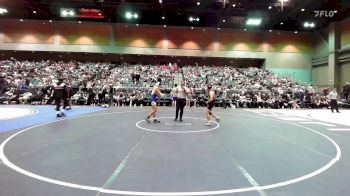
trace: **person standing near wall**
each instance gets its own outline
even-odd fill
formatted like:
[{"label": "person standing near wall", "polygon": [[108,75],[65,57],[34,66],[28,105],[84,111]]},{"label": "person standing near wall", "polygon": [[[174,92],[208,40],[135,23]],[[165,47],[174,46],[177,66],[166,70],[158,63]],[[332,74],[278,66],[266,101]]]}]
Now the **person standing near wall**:
[{"label": "person standing near wall", "polygon": [[340,113],[338,109],[337,100],[338,96],[336,90],[336,88],[334,88],[329,94],[331,109],[332,112],[335,112],[332,110],[336,109],[336,112],[339,113]]},{"label": "person standing near wall", "polygon": [[0,76],[0,97],[5,91],[6,93],[7,82],[6,77],[5,79],[6,74],[2,73]]},{"label": "person standing near wall", "polygon": [[131,106],[136,105],[136,91],[134,91],[130,94],[129,101],[129,107],[133,107]]},{"label": "person standing near wall", "polygon": [[64,102],[66,102],[67,103],[66,110],[71,110],[71,86],[69,80],[66,80],[64,81],[65,85],[65,89],[66,93],[65,92],[63,98]]},{"label": "person standing near wall", "polygon": [[222,98],[223,109],[226,109],[227,107],[226,101],[227,97],[227,90],[224,86],[222,89],[222,93],[221,100]]},{"label": "person standing near wall", "polygon": [[343,85],[343,90],[344,98],[346,101],[347,102],[348,102],[348,98],[350,93],[350,86],[348,81],[344,87]]}]

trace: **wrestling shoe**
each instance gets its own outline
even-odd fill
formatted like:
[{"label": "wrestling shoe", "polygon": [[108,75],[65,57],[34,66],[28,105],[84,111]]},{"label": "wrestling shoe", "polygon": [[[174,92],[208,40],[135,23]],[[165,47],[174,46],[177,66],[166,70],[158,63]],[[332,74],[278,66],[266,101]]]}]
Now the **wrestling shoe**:
[{"label": "wrestling shoe", "polygon": [[156,119],[154,119],[154,123],[160,123],[160,121]]},{"label": "wrestling shoe", "polygon": [[150,120],[147,116],[145,119],[146,122],[150,123]]}]

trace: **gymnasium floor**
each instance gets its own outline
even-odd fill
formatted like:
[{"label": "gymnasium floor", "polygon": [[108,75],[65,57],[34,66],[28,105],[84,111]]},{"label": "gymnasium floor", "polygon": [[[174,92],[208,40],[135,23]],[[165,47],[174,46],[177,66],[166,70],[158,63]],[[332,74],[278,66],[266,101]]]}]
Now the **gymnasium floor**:
[{"label": "gymnasium floor", "polygon": [[173,122],[174,108],[159,107],[160,124],[149,124],[143,121],[150,108],[134,108],[124,107],[104,109],[93,107],[77,107],[67,113],[68,117],[57,121],[52,106],[0,106],[0,113],[0,195],[5,196],[103,196],[116,194],[122,195],[219,195],[266,196],[344,196],[350,193],[350,126],[349,122],[350,110],[343,110],[339,113],[332,113],[328,110],[298,110],[228,109],[214,108],[214,112],[220,115],[222,121],[209,127],[204,126],[204,108],[186,108],[184,122]]}]

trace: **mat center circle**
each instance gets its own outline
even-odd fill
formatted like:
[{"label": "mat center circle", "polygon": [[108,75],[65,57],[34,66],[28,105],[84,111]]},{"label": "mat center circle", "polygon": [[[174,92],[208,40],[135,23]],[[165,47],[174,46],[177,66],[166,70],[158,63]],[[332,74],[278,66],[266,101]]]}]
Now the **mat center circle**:
[{"label": "mat center circle", "polygon": [[207,120],[203,118],[191,117],[185,117],[184,116],[183,121],[176,120],[178,121],[174,121],[174,117],[159,117],[160,122],[155,124],[151,118],[150,123],[149,123],[144,120],[139,121],[136,123],[136,127],[140,129],[152,132],[169,133],[195,133],[206,132],[211,131],[220,127],[220,124],[216,122],[212,121],[210,126],[204,126],[207,122]]}]

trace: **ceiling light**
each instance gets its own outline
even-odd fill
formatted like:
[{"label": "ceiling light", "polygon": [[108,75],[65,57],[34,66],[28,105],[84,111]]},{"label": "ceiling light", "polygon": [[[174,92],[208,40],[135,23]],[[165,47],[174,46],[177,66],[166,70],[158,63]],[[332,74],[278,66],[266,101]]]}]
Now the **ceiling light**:
[{"label": "ceiling light", "polygon": [[236,4],[233,4],[232,7],[236,7]]},{"label": "ceiling light", "polygon": [[280,22],[280,25],[283,25],[283,22]]},{"label": "ceiling light", "polygon": [[159,0],[159,3],[162,3],[162,0]]},{"label": "ceiling light", "polygon": [[227,21],[224,19],[221,21],[224,23]]},{"label": "ceiling light", "polygon": [[303,12],[306,10],[303,8],[300,10]]},{"label": "ceiling light", "polygon": [[77,22],[80,24],[83,22],[79,21]]},{"label": "ceiling light", "polygon": [[217,28],[217,30],[220,30],[220,28]]},{"label": "ceiling light", "polygon": [[272,30],[269,30],[269,32],[272,32]]},{"label": "ceiling light", "polygon": [[244,31],[247,31],[247,29],[244,29]]},{"label": "ceiling light", "polygon": [[200,20],[200,18],[198,17],[194,17],[190,16],[188,20],[191,22],[197,21],[198,23]]},{"label": "ceiling light", "polygon": [[268,9],[272,9],[272,6],[269,6]]},{"label": "ceiling light", "polygon": [[197,3],[198,7],[200,4],[199,0]]},{"label": "ceiling light", "polygon": [[67,16],[68,14],[69,13],[65,10],[64,9],[61,13],[62,16]]},{"label": "ceiling light", "polygon": [[314,28],[315,27],[315,23],[311,22],[304,22],[303,26],[306,28]]},{"label": "ceiling light", "polygon": [[139,24],[136,24],[136,26],[139,26]]},{"label": "ceiling light", "polygon": [[99,13],[97,14],[100,16],[103,14]]},{"label": "ceiling light", "polygon": [[129,11],[125,13],[125,18],[129,20],[130,19],[136,19],[140,16],[136,13],[133,13]]},{"label": "ceiling light", "polygon": [[191,29],[194,29],[194,27],[191,27]]},{"label": "ceiling light", "polygon": [[125,16],[127,19],[131,19],[133,16],[131,12],[126,12]]},{"label": "ceiling light", "polygon": [[33,13],[36,14],[37,13],[34,9]]},{"label": "ceiling light", "polygon": [[253,26],[257,26],[261,24],[262,20],[261,18],[251,18],[247,20],[246,24],[249,25]]},{"label": "ceiling light", "polygon": [[7,9],[3,8],[0,8],[0,14],[3,14],[8,12]]},{"label": "ceiling light", "polygon": [[162,19],[165,20],[165,17],[163,15]]},{"label": "ceiling light", "polygon": [[75,12],[74,9],[70,8],[61,8],[60,11],[60,16],[63,17],[71,17],[75,16]]},{"label": "ceiling light", "polygon": [[19,20],[22,22],[25,20],[21,19]]},{"label": "ceiling light", "polygon": [[51,23],[54,21],[50,20],[48,21]]},{"label": "ceiling light", "polygon": [[299,32],[297,31],[293,32],[296,34]]},{"label": "ceiling light", "polygon": [[166,28],[168,26],[165,25],[162,27]]}]

